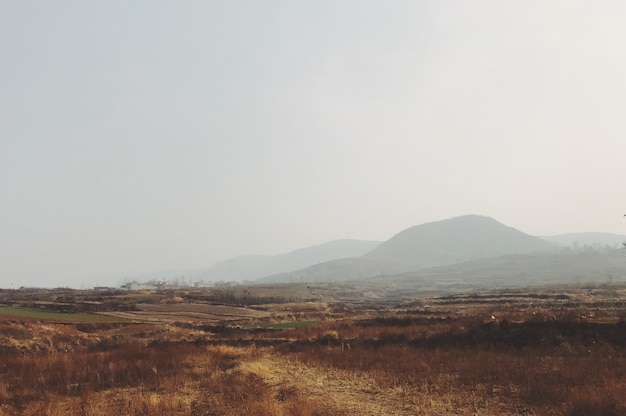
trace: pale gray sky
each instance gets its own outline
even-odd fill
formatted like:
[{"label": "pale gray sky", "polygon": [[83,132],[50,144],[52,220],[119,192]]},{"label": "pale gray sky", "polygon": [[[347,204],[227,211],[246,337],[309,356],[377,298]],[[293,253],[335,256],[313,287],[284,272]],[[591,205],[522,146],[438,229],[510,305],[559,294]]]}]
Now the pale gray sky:
[{"label": "pale gray sky", "polygon": [[486,215],[534,236],[584,231],[626,232],[623,184],[626,123],[626,3],[622,1],[248,1],[0,1],[0,287],[28,285],[90,286],[163,269],[208,267],[216,261],[241,254],[275,254],[340,238],[383,240],[412,225],[470,213]]}]

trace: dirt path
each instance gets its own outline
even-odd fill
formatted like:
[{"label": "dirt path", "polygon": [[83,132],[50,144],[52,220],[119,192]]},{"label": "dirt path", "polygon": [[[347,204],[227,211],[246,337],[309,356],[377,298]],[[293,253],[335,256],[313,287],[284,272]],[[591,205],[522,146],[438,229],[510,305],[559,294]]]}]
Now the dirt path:
[{"label": "dirt path", "polygon": [[343,415],[379,415],[398,416],[422,414],[416,407],[412,395],[399,388],[383,390],[377,387],[375,381],[370,377],[342,370],[315,367],[292,361],[286,357],[269,353],[254,361],[244,361],[241,365],[241,370],[257,374],[270,386],[278,392],[290,388],[295,388],[303,395],[316,402],[323,403],[336,410]]}]

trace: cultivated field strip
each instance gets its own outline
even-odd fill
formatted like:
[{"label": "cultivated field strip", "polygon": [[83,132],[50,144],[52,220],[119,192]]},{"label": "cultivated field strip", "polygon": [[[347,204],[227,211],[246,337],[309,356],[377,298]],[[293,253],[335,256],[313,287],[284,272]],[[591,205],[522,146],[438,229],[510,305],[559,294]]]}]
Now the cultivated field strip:
[{"label": "cultivated field strip", "polygon": [[268,312],[245,308],[220,305],[198,304],[137,304],[137,310],[131,311],[126,311],[108,312],[107,314],[111,316],[137,321],[150,322],[181,322],[185,321],[198,322],[202,322],[207,321],[214,322],[245,319],[258,319],[270,316]]}]

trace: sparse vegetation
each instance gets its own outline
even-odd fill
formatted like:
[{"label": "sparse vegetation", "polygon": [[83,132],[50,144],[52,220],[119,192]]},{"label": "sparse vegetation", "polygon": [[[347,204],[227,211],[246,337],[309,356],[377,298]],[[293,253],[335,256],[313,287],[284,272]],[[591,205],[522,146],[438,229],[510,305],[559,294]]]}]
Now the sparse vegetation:
[{"label": "sparse vegetation", "polygon": [[[143,323],[91,321],[82,314],[75,319],[55,320],[48,310],[30,316],[21,309],[0,307],[0,415],[311,415],[443,414],[544,415],[620,415],[626,413],[626,309],[623,286],[599,287],[496,291],[419,298],[395,304],[383,303],[266,304],[261,306],[272,317],[259,319],[245,313],[241,319],[211,323],[185,319]],[[160,301],[173,298],[171,294],[152,294],[153,304],[176,313],[184,292],[172,303]],[[15,302],[7,297],[5,305]]]}]

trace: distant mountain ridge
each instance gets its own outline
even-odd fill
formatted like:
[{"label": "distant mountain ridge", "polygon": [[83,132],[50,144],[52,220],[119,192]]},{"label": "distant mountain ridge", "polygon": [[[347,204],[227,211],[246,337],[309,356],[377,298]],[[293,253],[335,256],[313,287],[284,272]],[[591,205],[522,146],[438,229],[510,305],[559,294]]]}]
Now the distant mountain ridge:
[{"label": "distant mountain ridge", "polygon": [[203,278],[210,280],[250,280],[260,278],[264,276],[282,273],[304,268],[320,263],[343,258],[358,257],[378,246],[381,242],[349,239],[341,239],[314,246],[303,248],[279,255],[255,255],[241,256],[218,262],[203,273]]},{"label": "distant mountain ridge", "polygon": [[311,266],[304,269],[265,277],[263,281],[287,282],[296,279],[308,281],[335,281],[373,278],[379,276],[390,275],[438,266],[448,265],[505,255],[555,251],[555,245],[539,238],[531,236],[488,217],[476,215],[468,215],[415,226],[400,232],[359,258],[341,259]]},{"label": "distant mountain ridge", "polygon": [[352,258],[344,258],[316,264],[310,266],[303,269],[266,276],[259,280],[264,282],[287,283],[304,281],[309,282],[318,282],[341,281],[368,279],[374,277],[380,277],[392,274],[402,273],[407,271],[407,266],[378,260],[368,259],[364,257],[354,257]]},{"label": "distant mountain ridge", "polygon": [[[446,282],[448,286],[455,281],[460,285],[487,282],[497,283],[499,279],[520,279],[527,282],[536,281],[565,280],[568,275],[578,281],[594,278],[606,279],[610,276],[621,279],[620,258],[623,254],[622,243],[626,241],[626,235],[606,233],[574,233],[552,236],[534,237],[499,222],[492,218],[478,215],[466,215],[410,227],[396,234],[387,241],[338,240],[277,255],[254,255],[240,256],[215,263],[211,268],[154,273],[143,278],[183,277],[189,280],[255,280],[259,282],[333,282],[355,280],[400,280],[405,284],[412,280],[418,286],[420,281],[437,286],[436,281]],[[588,248],[604,250],[604,254],[584,260],[583,251],[588,252]],[[612,254],[608,252],[609,247],[614,249]],[[563,251],[563,247],[575,249]]]}]

